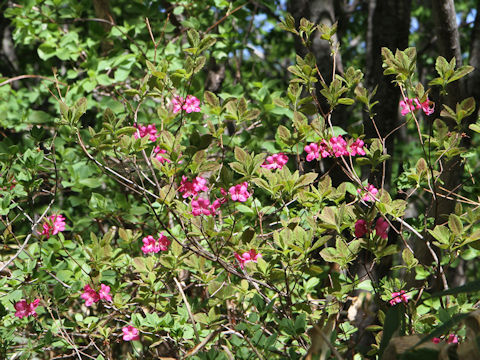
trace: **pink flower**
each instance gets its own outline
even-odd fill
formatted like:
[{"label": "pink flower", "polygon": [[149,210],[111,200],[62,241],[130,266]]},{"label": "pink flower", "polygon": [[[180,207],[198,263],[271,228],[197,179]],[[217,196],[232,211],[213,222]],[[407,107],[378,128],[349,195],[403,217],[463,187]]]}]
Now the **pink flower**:
[{"label": "pink flower", "polygon": [[223,202],[225,201],[225,198],[221,199],[218,199],[214,200],[214,202],[209,206],[210,212],[211,215],[215,215]]},{"label": "pink flower", "polygon": [[361,219],[359,220],[357,220],[355,224],[355,236],[358,238],[363,237],[367,232],[367,223],[365,220]]},{"label": "pink flower", "polygon": [[358,194],[363,194],[362,199],[365,201],[374,201],[374,197],[378,194],[378,189],[375,188],[372,184],[368,184],[367,188],[366,186],[367,191],[365,192],[361,189],[357,189]]},{"label": "pink flower", "polygon": [[129,325],[127,326],[122,328],[123,335],[123,339],[124,341],[128,341],[139,340],[140,338],[138,329],[137,329],[131,325]]},{"label": "pink flower", "polygon": [[366,154],[364,148],[363,150],[364,143],[365,142],[360,139],[357,139],[350,147],[350,154],[351,156],[362,155],[362,156]]},{"label": "pink flower", "polygon": [[179,112],[183,109],[187,113],[196,112],[200,112],[200,100],[194,96],[192,95],[188,95],[185,100],[183,97],[178,96],[172,97],[173,113],[176,113],[175,114]]},{"label": "pink flower", "polygon": [[139,137],[144,138],[142,137],[148,136],[150,141],[154,142],[158,138],[157,131],[155,124],[150,124],[146,126],[138,125],[139,124],[134,124],[134,125],[138,130],[134,135],[134,136],[137,140]]},{"label": "pink flower", "polygon": [[142,241],[144,245],[143,245],[141,249],[145,254],[153,252],[154,253],[158,253],[160,250],[160,248],[157,242],[153,236],[152,235],[148,235],[148,236],[143,238]]},{"label": "pink flower", "polygon": [[409,113],[414,111],[416,108],[413,102],[415,100],[407,98],[406,101],[402,100],[400,101],[401,111],[402,116],[404,116]]},{"label": "pink flower", "polygon": [[436,337],[434,337],[433,339],[432,337],[432,342],[436,344],[437,344],[441,342],[441,339]]},{"label": "pink flower", "polygon": [[249,262],[257,262],[259,258],[263,256],[259,253],[255,253],[257,252],[253,249],[249,250],[251,251],[245,252],[240,256],[239,254],[235,253],[234,254],[235,258],[239,261],[241,269],[242,268],[243,269],[245,265]]},{"label": "pink flower", "polygon": [[181,184],[180,185],[178,189],[179,193],[183,193],[183,198],[192,197],[193,197],[197,196],[199,192],[204,191],[208,191],[208,187],[206,185],[206,179],[203,178],[198,176],[191,182],[188,181],[186,176],[182,176]]},{"label": "pink flower", "polygon": [[91,288],[89,284],[86,284],[84,288],[84,292],[81,296],[81,298],[85,300],[85,305],[88,307],[97,302],[100,300],[100,296],[99,295],[96,291]]},{"label": "pink flower", "polygon": [[163,164],[165,162],[169,163],[172,161],[160,155],[166,153],[166,150],[164,149],[162,149],[158,146],[156,146],[153,151],[154,152],[154,156],[159,162]]},{"label": "pink flower", "polygon": [[383,218],[381,217],[377,219],[376,226],[375,225],[376,234],[382,238],[383,239],[387,239],[388,237],[388,232],[389,226],[388,222]]},{"label": "pink flower", "polygon": [[158,246],[161,252],[162,251],[167,251],[169,246],[171,242],[170,241],[167,237],[162,234],[164,233],[160,233],[160,236],[158,240]]},{"label": "pink flower", "polygon": [[38,306],[40,299],[36,298],[32,303],[28,304],[26,300],[20,300],[14,305],[15,311],[16,309],[15,316],[21,319],[24,317],[30,316],[36,317],[37,315],[35,310]]},{"label": "pink flower", "polygon": [[188,95],[182,108],[188,113],[195,112],[200,112],[200,106],[199,108],[200,103],[199,99],[192,95]]},{"label": "pink flower", "polygon": [[229,191],[231,198],[233,201],[246,202],[247,200],[251,195],[252,194],[247,191],[248,185],[247,181],[242,183],[231,187],[230,187]]},{"label": "pink flower", "polygon": [[408,303],[409,296],[406,294],[404,290],[399,291],[401,292],[393,292],[392,294],[392,298],[393,299],[389,300],[390,305],[393,306],[402,302],[407,303]]},{"label": "pink flower", "polygon": [[451,343],[455,344],[459,342],[458,336],[454,334],[449,334],[449,335],[446,341],[447,341],[448,344],[453,344]]},{"label": "pink flower", "polygon": [[320,157],[319,148],[318,144],[314,143],[310,143],[310,144],[305,146],[304,149],[307,153],[307,157],[306,158],[307,162],[309,162]]},{"label": "pink flower", "polygon": [[43,223],[42,228],[43,226],[43,230],[41,233],[39,232],[40,235],[44,235],[48,238],[53,235],[55,235],[59,233],[60,232],[65,230],[65,218],[61,215],[51,215],[51,216],[47,218],[46,222]]},{"label": "pink flower", "polygon": [[175,114],[181,111],[184,100],[183,97],[178,96],[174,96],[171,101],[173,106],[173,113]]},{"label": "pink flower", "polygon": [[110,287],[106,285],[102,284],[100,285],[101,287],[99,293],[99,298],[108,301],[112,301],[112,298],[110,294]]},{"label": "pink flower", "polygon": [[278,153],[267,157],[265,161],[265,162],[260,166],[271,170],[276,169],[282,169],[284,165],[288,162],[288,156],[287,156],[283,153]]},{"label": "pink flower", "polygon": [[345,156],[349,156],[349,152],[347,150],[347,144],[346,142],[340,134],[339,136],[335,137],[333,137],[329,140],[333,153],[335,157]]},{"label": "pink flower", "polygon": [[[434,110],[434,103],[430,101],[429,102],[428,96],[425,101],[422,103],[421,104],[417,97],[414,99],[416,106],[417,110],[421,108],[423,112],[427,115],[429,115],[433,114]],[[430,106],[431,104],[431,108]]]},{"label": "pink flower", "polygon": [[193,200],[192,200],[191,204],[192,208],[192,213],[194,216],[205,215],[207,216],[212,214],[210,208],[211,205],[209,199],[202,198],[198,198]]}]

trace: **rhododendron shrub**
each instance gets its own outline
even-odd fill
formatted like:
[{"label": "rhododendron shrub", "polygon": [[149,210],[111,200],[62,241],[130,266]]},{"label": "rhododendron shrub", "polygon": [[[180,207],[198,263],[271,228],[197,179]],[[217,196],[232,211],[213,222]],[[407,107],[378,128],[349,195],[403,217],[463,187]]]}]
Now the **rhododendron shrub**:
[{"label": "rhododendron shrub", "polygon": [[[114,27],[103,21],[90,29],[94,34],[106,25],[109,32],[85,44],[73,29],[77,21],[61,19],[46,5],[34,13],[47,18],[33,35],[19,31],[14,38],[43,39],[37,54],[63,64],[54,74],[40,114],[7,129],[20,144],[0,140],[2,251],[0,257],[0,335],[0,358],[63,358],[70,357],[99,359],[156,358],[229,359],[380,358],[400,336],[413,335],[432,346],[470,344],[464,324],[470,326],[477,299],[469,294],[479,289],[474,264],[480,254],[476,165],[471,162],[477,149],[466,150],[462,139],[479,140],[465,125],[476,104],[467,98],[452,108],[436,95],[471,71],[439,57],[435,67],[439,77],[423,85],[416,80],[414,48],[383,53],[385,76],[390,76],[402,96],[389,103],[404,116],[395,132],[406,131],[413,148],[405,161],[389,148],[388,134],[364,132],[364,124],[382,122],[374,113],[379,100],[366,87],[361,70],[348,67],[331,77],[323,76],[312,53],[291,58],[289,84],[270,80],[286,75],[274,67],[258,75],[244,74],[245,64],[227,61],[243,42],[230,43],[228,28],[238,21],[255,21],[250,5],[232,9],[229,2],[214,1],[210,6],[229,15],[212,18],[204,2],[173,3],[174,10],[161,26],[124,21],[117,10]],[[315,26],[304,18],[297,29],[289,16],[279,27],[296,35],[308,46],[316,31],[335,56],[341,50],[333,35],[337,27]],[[454,189],[442,178],[458,159],[459,174],[472,192]],[[41,32],[62,23],[58,37],[66,49],[81,41],[83,46],[74,52],[55,50],[56,43]],[[459,266],[466,270],[467,285],[457,287],[451,273]],[[32,16],[23,5],[14,6],[19,25]],[[441,198],[458,202],[448,214],[440,212]],[[225,84],[212,84],[213,79],[223,77],[213,70],[226,67]],[[102,20],[86,10],[82,21]],[[205,11],[201,18],[187,19],[194,11]],[[427,119],[440,109],[438,119]],[[388,171],[397,177],[389,183]],[[256,66],[245,54],[244,61]]]}]

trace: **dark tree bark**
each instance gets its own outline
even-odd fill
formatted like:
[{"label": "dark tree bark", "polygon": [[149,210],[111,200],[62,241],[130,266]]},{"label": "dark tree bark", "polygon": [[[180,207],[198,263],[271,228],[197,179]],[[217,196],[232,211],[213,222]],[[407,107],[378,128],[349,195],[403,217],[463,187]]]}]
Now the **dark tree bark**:
[{"label": "dark tree bark", "polygon": [[[366,63],[366,86],[371,92],[378,84],[378,89],[375,98],[379,103],[374,107],[376,125],[382,138],[398,126],[398,106],[400,98],[400,91],[392,82],[392,78],[383,75],[381,48],[387,46],[393,53],[397,49],[403,50],[408,46],[408,42],[410,22],[411,0],[398,1],[394,0],[368,0],[368,17]],[[378,138],[377,132],[370,119],[364,118],[365,132],[367,138]],[[390,136],[386,140],[385,146],[388,153],[394,154],[394,137]],[[385,185],[389,187],[391,172],[391,162],[387,162]],[[373,182],[380,183],[378,176]]]}]

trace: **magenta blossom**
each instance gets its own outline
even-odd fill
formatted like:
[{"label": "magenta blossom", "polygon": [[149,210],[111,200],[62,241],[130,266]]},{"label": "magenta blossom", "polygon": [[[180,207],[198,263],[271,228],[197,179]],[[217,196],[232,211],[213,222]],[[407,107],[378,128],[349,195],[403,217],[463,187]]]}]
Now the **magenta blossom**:
[{"label": "magenta blossom", "polygon": [[183,109],[186,113],[199,112],[200,112],[200,100],[194,96],[192,95],[188,95],[185,100],[183,97],[178,96],[172,97],[173,113],[176,113],[175,114],[179,112]]},{"label": "magenta blossom", "polygon": [[138,130],[139,131],[135,132],[134,136],[137,140],[140,136],[142,138],[148,136],[150,141],[155,142],[158,137],[156,126],[155,124],[150,124],[146,126],[135,124],[134,125]]},{"label": "magenta blossom", "polygon": [[246,202],[247,200],[251,195],[252,194],[248,192],[248,184],[247,182],[243,182],[243,183],[230,187],[229,191],[231,198],[233,201]]},{"label": "magenta blossom", "polygon": [[389,225],[387,221],[383,218],[381,217],[377,219],[376,226],[375,225],[376,234],[383,239],[387,239],[388,237],[388,233]]},{"label": "magenta blossom", "polygon": [[361,219],[360,219],[356,221],[355,226],[355,236],[358,238],[363,237],[367,232],[367,223],[365,220]]},{"label": "magenta blossom", "polygon": [[459,339],[457,335],[453,334],[449,334],[449,335],[446,341],[447,341],[448,344],[455,344],[459,342]]},{"label": "magenta blossom", "polygon": [[403,117],[407,114],[416,110],[422,109],[422,110],[426,115],[430,115],[433,114],[434,110],[434,103],[430,101],[427,96],[427,98],[422,104],[418,98],[411,99],[407,98],[404,100],[400,100],[401,113]]},{"label": "magenta blossom", "polygon": [[99,298],[106,301],[112,301],[112,297],[110,294],[110,287],[106,285],[102,284],[99,292]]},{"label": "magenta blossom", "polygon": [[360,155],[364,156],[366,154],[364,148],[363,150],[364,142],[364,141],[360,139],[358,139],[350,145],[350,155],[353,156]]},{"label": "magenta blossom", "polygon": [[145,254],[150,253],[157,253],[160,251],[167,251],[170,244],[170,240],[165,236],[161,233],[160,232],[160,237],[156,240],[152,235],[148,235],[148,236],[143,238],[142,241],[144,245],[143,245],[141,249]]},{"label": "magenta blossom", "polygon": [[362,200],[367,201],[374,201],[374,197],[378,194],[378,189],[373,186],[372,184],[368,184],[368,185],[366,188],[367,191],[363,191],[362,189],[357,189],[357,193],[361,195],[362,195]]},{"label": "magenta blossom", "polygon": [[401,292],[392,292],[392,298],[389,302],[391,306],[404,302],[404,303],[408,303],[409,298],[408,294],[406,294],[404,290],[399,291]]},{"label": "magenta blossom", "polygon": [[240,255],[238,253],[234,253],[235,258],[239,261],[241,269],[242,268],[243,269],[245,265],[249,262],[257,262],[259,258],[263,256],[259,253],[258,253],[253,249],[251,249],[251,250]]},{"label": "magenta blossom", "polygon": [[192,180],[192,182],[188,181],[186,176],[182,176],[182,178],[178,191],[183,194],[183,198],[191,197],[195,197],[199,194],[197,193],[204,191],[208,191],[208,187],[206,185],[206,179],[202,178],[203,177],[198,176]]},{"label": "magenta blossom", "polygon": [[411,99],[407,98],[406,101],[402,100],[400,102],[401,112],[402,116],[404,116],[409,113],[414,111],[416,108],[414,104],[413,103],[413,99]]},{"label": "magenta blossom", "polygon": [[122,328],[123,336],[123,340],[126,341],[131,341],[138,340],[140,339],[139,334],[139,330],[132,326],[133,325],[129,325]]},{"label": "magenta blossom", "polygon": [[23,299],[17,302],[14,306],[15,310],[16,310],[15,315],[17,317],[21,319],[24,317],[30,316],[36,317],[37,315],[35,310],[38,306],[40,299],[36,298],[32,303],[27,303],[27,301]]},{"label": "magenta blossom", "polygon": [[284,165],[288,162],[288,156],[287,156],[283,153],[278,153],[267,157],[263,164],[262,163],[261,167],[272,170],[275,169],[282,169]]},{"label": "magenta blossom", "polygon": [[205,215],[207,215],[205,216],[211,215],[210,205],[211,207],[210,200],[208,199],[202,198],[199,198],[192,200],[191,204],[192,208],[192,213],[194,216]]},{"label": "magenta blossom", "polygon": [[81,298],[85,300],[85,305],[88,307],[97,302],[101,299],[99,295],[95,290],[91,288],[89,284],[84,285],[84,291],[82,295],[81,294]]},{"label": "magenta blossom", "polygon": [[169,163],[172,161],[162,156],[161,154],[165,154],[167,150],[163,149],[162,149],[158,146],[156,146],[153,151],[154,155],[154,156],[156,159],[158,161],[163,164],[164,163],[166,162]]},{"label": "magenta blossom", "polygon": [[53,235],[55,235],[65,230],[65,218],[61,215],[51,215],[43,224],[42,226],[43,228],[42,232],[37,232],[41,235],[45,235],[48,238]]},{"label": "magenta blossom", "polygon": [[304,149],[306,153],[307,151],[307,155],[306,159],[308,163],[309,162],[320,157],[319,148],[318,144],[314,143],[310,143],[310,144],[305,146]]},{"label": "magenta blossom", "polygon": [[163,251],[167,251],[169,246],[171,242],[170,241],[167,237],[162,234],[164,233],[160,233],[160,235],[158,239],[158,245],[160,250]]}]

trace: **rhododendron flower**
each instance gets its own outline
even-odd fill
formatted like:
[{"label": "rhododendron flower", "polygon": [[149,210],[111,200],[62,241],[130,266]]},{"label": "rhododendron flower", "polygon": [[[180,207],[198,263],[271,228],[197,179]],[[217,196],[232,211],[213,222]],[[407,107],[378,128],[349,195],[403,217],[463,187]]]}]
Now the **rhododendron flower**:
[{"label": "rhododendron flower", "polygon": [[231,187],[230,187],[229,191],[231,198],[233,201],[246,202],[247,200],[251,195],[252,194],[247,191],[248,185],[247,181],[242,183]]},{"label": "rhododendron flower", "polygon": [[453,344],[451,343],[455,344],[459,342],[458,336],[454,334],[449,334],[449,335],[446,341],[447,341],[448,344]]},{"label": "rhododendron flower", "polygon": [[390,305],[393,306],[402,302],[407,303],[408,303],[409,296],[406,294],[404,290],[399,291],[401,292],[393,292],[392,294],[392,298],[393,299],[389,300]]},{"label": "rhododendron flower", "polygon": [[140,136],[142,138],[146,136],[148,136],[150,141],[154,142],[158,138],[157,131],[155,124],[150,124],[146,126],[135,124],[134,125],[138,130],[138,131],[134,133],[134,136],[137,140]]},{"label": "rhododendron flower", "polygon": [[123,340],[126,341],[140,340],[139,334],[139,330],[132,326],[133,325],[129,325],[122,328],[123,336]]},{"label": "rhododendron flower", "polygon": [[388,231],[389,225],[387,221],[383,218],[381,217],[377,219],[377,220],[375,228],[376,232],[377,235],[384,239],[387,239],[388,237]]},{"label": "rhododendron flower", "polygon": [[416,97],[414,100],[418,110],[419,109],[421,108],[423,112],[427,115],[429,115],[433,114],[434,110],[434,103],[430,101],[429,102],[428,96],[425,101],[422,104]]},{"label": "rhododendron flower", "polygon": [[361,219],[359,220],[357,220],[355,224],[355,236],[358,238],[363,237],[367,232],[367,223],[365,220]]},{"label": "rhododendron flower", "polygon": [[27,303],[27,301],[23,299],[19,301],[14,305],[15,311],[16,309],[15,316],[21,319],[24,317],[31,316],[29,315],[36,317],[37,315],[35,310],[38,306],[40,299],[35,299],[31,304]]},{"label": "rhododendron flower", "polygon": [[436,344],[437,344],[441,342],[441,339],[436,337],[434,337],[433,339],[432,337],[432,342]]},{"label": "rhododendron flower", "polygon": [[358,194],[362,194],[363,192],[363,196],[362,199],[365,201],[374,201],[374,197],[378,194],[378,189],[373,186],[372,184],[368,184],[367,188],[366,186],[367,191],[365,192],[361,189],[357,189]]},{"label": "rhododendron flower", "polygon": [[84,288],[84,292],[81,296],[81,298],[85,300],[85,305],[88,307],[97,302],[100,300],[100,296],[99,295],[96,291],[91,288],[89,284],[86,284]]},{"label": "rhododendron flower", "polygon": [[158,240],[158,246],[161,251],[167,251],[169,246],[171,242],[170,241],[167,237],[162,234],[164,233],[160,233],[160,236]]},{"label": "rhododendron flower", "polygon": [[152,235],[148,235],[148,236],[143,238],[142,241],[144,245],[143,245],[141,249],[145,254],[153,252],[153,253],[157,253],[161,250],[160,249],[159,245],[155,239]]},{"label": "rhododendron flower", "polygon": [[415,101],[412,99],[407,98],[406,101],[402,100],[400,102],[401,112],[402,116],[404,116],[409,113],[414,111],[416,108],[413,102]]},{"label": "rhododendron flower", "polygon": [[347,144],[346,142],[340,134],[339,136],[335,137],[333,137],[329,140],[333,153],[335,157],[346,156],[350,155],[349,154],[347,150]]},{"label": "rhododendron flower", "polygon": [[52,215],[46,219],[48,220],[42,224],[43,229],[41,233],[39,232],[40,235],[44,235],[48,238],[53,235],[55,235],[59,233],[60,232],[65,230],[65,218],[61,215]]},{"label": "rhododendron flower", "polygon": [[183,109],[187,113],[196,112],[200,112],[200,100],[194,96],[192,95],[188,95],[185,100],[183,97],[177,96],[173,97],[172,99],[173,111],[175,114],[179,112]]},{"label": "rhododendron flower", "polygon": [[211,215],[210,203],[209,199],[202,198],[198,198],[193,200],[192,200],[191,204],[192,208],[192,214],[195,216],[204,215],[209,216],[207,215]]},{"label": "rhododendron flower", "polygon": [[305,146],[304,149],[307,153],[307,157],[306,158],[307,162],[309,162],[320,157],[319,148],[318,144],[314,143],[312,143],[310,144]]},{"label": "rhododendron flower", "polygon": [[186,198],[191,196],[193,197],[197,196],[199,192],[206,191],[208,191],[208,187],[206,185],[206,179],[203,178],[198,176],[191,182],[188,181],[186,176],[182,176],[182,178],[178,191],[183,194],[183,198]]},{"label": "rhododendron flower", "polygon": [[102,284],[101,283],[101,287],[99,293],[99,298],[108,301],[112,301],[112,298],[110,294],[110,287],[106,285]]},{"label": "rhododendron flower", "polygon": [[287,156],[283,153],[278,153],[267,157],[265,161],[265,162],[260,166],[271,170],[276,169],[282,169],[284,165],[288,162],[288,156]]},{"label": "rhododendron flower", "polygon": [[195,112],[200,112],[200,100],[194,96],[192,95],[188,95],[182,108],[188,113]]},{"label": "rhododendron flower", "polygon": [[362,155],[362,156],[366,154],[364,148],[363,150],[364,142],[364,141],[360,139],[358,139],[350,145],[350,154],[351,156]]},{"label": "rhododendron flower", "polygon": [[259,258],[263,256],[259,253],[258,253],[253,249],[249,250],[251,251],[245,252],[241,255],[234,253],[235,258],[239,261],[241,269],[242,268],[243,269],[245,265],[249,262],[257,262]]},{"label": "rhododendron flower", "polygon": [[165,162],[169,163],[172,161],[160,155],[166,153],[166,150],[164,149],[162,149],[158,146],[156,146],[153,151],[154,152],[154,156],[159,162],[163,164]]}]

